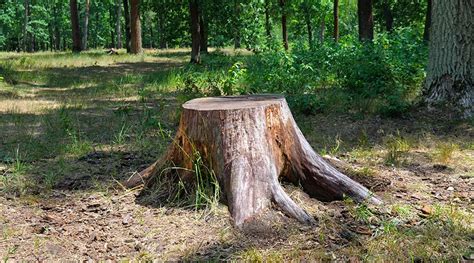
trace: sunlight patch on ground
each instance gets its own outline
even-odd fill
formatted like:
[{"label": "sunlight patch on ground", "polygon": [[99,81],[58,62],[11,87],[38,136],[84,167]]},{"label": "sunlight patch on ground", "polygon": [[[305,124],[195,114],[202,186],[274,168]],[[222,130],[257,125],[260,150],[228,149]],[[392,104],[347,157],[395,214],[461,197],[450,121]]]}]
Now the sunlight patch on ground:
[{"label": "sunlight patch on ground", "polygon": [[17,114],[31,114],[38,115],[47,110],[55,109],[60,107],[60,104],[58,102],[46,100],[38,99],[7,99],[2,101],[0,104],[0,113]]}]

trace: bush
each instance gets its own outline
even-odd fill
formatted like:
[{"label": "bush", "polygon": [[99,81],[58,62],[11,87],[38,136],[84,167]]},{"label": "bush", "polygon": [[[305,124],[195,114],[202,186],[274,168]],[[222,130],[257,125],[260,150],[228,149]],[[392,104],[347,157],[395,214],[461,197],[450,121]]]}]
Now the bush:
[{"label": "bush", "polygon": [[280,48],[269,47],[254,55],[231,57],[219,52],[205,56],[203,66],[189,65],[178,74],[179,83],[178,87],[187,99],[200,96],[264,93],[278,93],[286,96],[292,110],[307,114],[326,111],[346,111],[392,115],[404,112],[417,101],[421,92],[423,80],[425,76],[425,63],[427,59],[427,49],[421,38],[422,33],[411,29],[401,29],[390,34],[378,34],[373,43],[360,43],[355,36],[346,36],[337,44],[331,41],[310,48],[302,42],[296,44],[290,52],[286,52]]}]

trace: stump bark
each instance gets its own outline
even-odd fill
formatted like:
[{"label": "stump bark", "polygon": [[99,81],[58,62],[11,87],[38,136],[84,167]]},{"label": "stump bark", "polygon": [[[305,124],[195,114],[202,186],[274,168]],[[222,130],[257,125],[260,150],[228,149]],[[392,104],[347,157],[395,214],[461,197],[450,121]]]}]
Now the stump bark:
[{"label": "stump bark", "polygon": [[[129,179],[126,184],[129,188],[143,183],[152,182],[153,177],[160,176],[165,164],[171,162],[176,166],[192,170],[192,164],[187,156],[191,155],[195,150],[199,151],[208,164],[213,170],[222,188],[230,212],[236,226],[241,226],[275,203],[284,213],[304,223],[313,223],[314,219],[287,195],[278,181],[282,179],[302,186],[303,190],[311,196],[323,201],[332,201],[348,196],[357,201],[367,200],[376,204],[381,203],[368,189],[336,170],[312,149],[295,122],[284,97],[272,95],[255,95],[253,96],[216,97],[194,99],[184,103],[179,128],[174,141],[163,158],[159,160],[145,170]],[[192,172],[181,176],[186,177],[193,176]]]}]

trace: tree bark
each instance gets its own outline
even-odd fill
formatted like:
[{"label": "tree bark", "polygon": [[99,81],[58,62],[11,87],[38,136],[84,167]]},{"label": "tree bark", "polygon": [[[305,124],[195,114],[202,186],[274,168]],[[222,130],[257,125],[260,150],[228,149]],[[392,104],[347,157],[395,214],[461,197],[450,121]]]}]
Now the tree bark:
[{"label": "tree bark", "polygon": [[30,7],[29,0],[25,0],[24,5],[24,15],[23,34],[23,51],[29,51],[29,46],[30,42],[28,30],[27,30],[29,22],[30,11]]},{"label": "tree bark", "polygon": [[393,15],[392,10],[390,6],[390,1],[388,0],[384,0],[383,5],[383,14],[385,22],[385,27],[387,32],[392,32],[393,30]]},{"label": "tree bark", "polygon": [[120,19],[122,15],[121,14],[122,10],[120,0],[117,0],[116,5],[116,21],[115,28],[117,39],[117,48],[120,49],[122,48],[122,36]]},{"label": "tree bark", "polygon": [[430,37],[431,18],[432,14],[432,0],[427,0],[427,6],[425,22],[424,29],[423,39],[427,42],[429,41]]},{"label": "tree bark", "polygon": [[83,29],[82,48],[84,50],[86,50],[88,47],[88,31],[90,7],[90,0],[85,0],[85,10],[83,26],[84,25]]},{"label": "tree bark", "polygon": [[234,0],[234,45],[234,49],[238,49],[241,48],[241,8],[240,1],[238,0]]},{"label": "tree bark", "polygon": [[130,52],[133,54],[138,54],[143,52],[142,45],[141,29],[141,25],[139,11],[140,0],[130,0],[130,9],[131,14],[130,15],[131,19],[130,24],[131,22],[131,45]]},{"label": "tree bark", "polygon": [[339,38],[339,0],[334,0],[333,11],[334,22],[333,29],[333,37],[335,42],[338,42]]},{"label": "tree bark", "polygon": [[265,7],[264,5],[265,17],[265,27],[267,38],[270,39],[272,38],[271,28],[270,13],[270,5],[269,1],[271,0],[264,0],[265,2],[264,1]]},{"label": "tree bark", "polygon": [[203,10],[200,10],[199,14],[200,34],[200,49],[201,53],[203,53],[207,54],[208,52],[208,37],[207,26],[207,21],[205,21],[203,13]]},{"label": "tree bark", "polygon": [[128,0],[123,0],[124,13],[125,23],[125,31],[126,43],[126,47],[127,53],[130,53],[131,51],[131,40],[130,19],[129,4]]},{"label": "tree bark", "polygon": [[287,20],[287,9],[285,4],[285,0],[280,0],[281,15],[282,33],[283,45],[286,51],[289,47],[288,42]]},{"label": "tree bark", "polygon": [[199,9],[198,0],[190,0],[189,2],[189,6],[191,22],[191,33],[192,43],[191,58],[190,62],[199,64],[201,62],[200,57],[201,34],[201,30],[199,20]]},{"label": "tree bark", "polygon": [[284,213],[304,223],[314,223],[314,218],[297,205],[285,192],[280,184],[279,179],[285,180],[301,186],[310,196],[323,201],[339,200],[346,196],[350,197],[357,201],[367,200],[377,204],[381,203],[368,189],[336,170],[314,151],[297,126],[283,97],[270,95],[222,97],[193,99],[184,104],[179,128],[173,143],[164,157],[126,182],[127,187],[133,187],[145,182],[145,187],[152,187],[156,181],[170,175],[165,173],[167,163],[182,169],[178,176],[182,182],[193,181],[195,175],[192,171],[194,163],[192,157],[198,151],[205,165],[214,172],[225,196],[225,200],[235,224],[239,229],[270,207],[272,203],[279,207]]},{"label": "tree bark", "polygon": [[70,12],[71,18],[72,34],[73,44],[72,51],[75,52],[79,52],[82,50],[81,37],[79,22],[78,9],[77,4],[77,0],[70,0]]},{"label": "tree bark", "polygon": [[432,10],[432,20],[430,40],[430,47],[429,62],[427,72],[426,87],[426,100],[429,105],[446,104],[462,115],[462,117],[469,117],[473,115],[474,111],[473,64],[474,60],[473,47],[474,25],[472,13],[474,6],[473,0],[444,0],[442,1],[433,1]]},{"label": "tree bark", "polygon": [[372,41],[373,39],[374,30],[374,26],[372,10],[372,0],[358,0],[358,13],[359,35],[359,39],[362,41]]}]

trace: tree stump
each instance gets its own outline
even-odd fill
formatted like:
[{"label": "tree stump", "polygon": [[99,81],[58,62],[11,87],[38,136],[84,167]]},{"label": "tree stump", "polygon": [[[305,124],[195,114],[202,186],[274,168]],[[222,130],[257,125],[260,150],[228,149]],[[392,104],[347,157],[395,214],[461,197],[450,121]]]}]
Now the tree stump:
[{"label": "tree stump", "polygon": [[[179,127],[174,142],[169,148],[165,156],[145,170],[129,179],[125,184],[129,187],[151,182],[153,177],[162,176],[163,165],[170,161],[176,166],[192,169],[192,164],[186,156],[192,154],[193,150],[198,150],[214,172],[224,193],[226,202],[236,226],[240,227],[247,221],[253,218],[272,204],[276,204],[284,213],[304,223],[313,223],[314,219],[295,203],[285,192],[278,180],[283,179],[302,186],[303,190],[311,196],[323,201],[337,200],[347,196],[357,201],[367,200],[376,204],[381,203],[368,189],[336,170],[312,149],[295,122],[284,97],[273,95],[254,95],[252,96],[215,97],[195,99],[184,103]],[[183,176],[193,176],[191,173]]]}]

